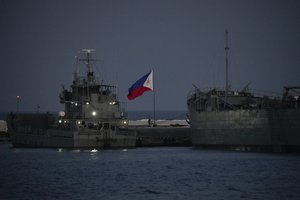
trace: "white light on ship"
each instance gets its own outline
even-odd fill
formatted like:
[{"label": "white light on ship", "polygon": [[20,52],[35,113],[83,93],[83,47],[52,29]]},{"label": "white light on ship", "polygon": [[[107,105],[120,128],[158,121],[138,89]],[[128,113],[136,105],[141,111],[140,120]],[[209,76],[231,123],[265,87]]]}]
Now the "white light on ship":
[{"label": "white light on ship", "polygon": [[93,116],[96,116],[97,113],[94,111],[92,113]]},{"label": "white light on ship", "polygon": [[58,113],[60,117],[64,117],[65,116],[65,112],[63,111],[61,111]]},{"label": "white light on ship", "polygon": [[77,124],[80,125],[81,123],[81,121],[78,121]]},{"label": "white light on ship", "polygon": [[89,102],[86,102],[86,105],[89,105]]},{"label": "white light on ship", "polygon": [[77,102],[76,104],[75,102],[75,106],[78,106]]},{"label": "white light on ship", "polygon": [[65,120],[64,123],[67,123],[67,120]]},{"label": "white light on ship", "polygon": [[62,120],[57,121],[60,123],[62,123]]},{"label": "white light on ship", "polygon": [[123,124],[126,125],[127,123],[127,121],[123,121]]}]

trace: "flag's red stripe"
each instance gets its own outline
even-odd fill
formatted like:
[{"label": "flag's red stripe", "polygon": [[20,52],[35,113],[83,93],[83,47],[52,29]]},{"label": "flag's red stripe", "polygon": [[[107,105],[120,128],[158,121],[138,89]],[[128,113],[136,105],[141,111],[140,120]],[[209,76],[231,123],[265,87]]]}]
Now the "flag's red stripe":
[{"label": "flag's red stripe", "polygon": [[140,96],[145,92],[151,90],[150,88],[146,87],[142,87],[144,86],[140,87],[139,87],[133,90],[129,93],[127,97],[128,97],[129,100],[135,99],[136,97]]}]

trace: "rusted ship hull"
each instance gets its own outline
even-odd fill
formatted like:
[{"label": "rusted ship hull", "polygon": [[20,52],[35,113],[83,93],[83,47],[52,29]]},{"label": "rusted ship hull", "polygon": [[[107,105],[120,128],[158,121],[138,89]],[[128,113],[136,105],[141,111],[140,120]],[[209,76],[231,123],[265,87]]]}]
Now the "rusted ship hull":
[{"label": "rusted ship hull", "polygon": [[294,108],[290,109],[262,109],[221,111],[199,112],[191,109],[189,113],[190,114],[192,141],[194,146],[207,147],[215,147],[226,148],[235,150],[252,151],[273,151],[277,152],[286,151],[300,151],[300,109]]}]

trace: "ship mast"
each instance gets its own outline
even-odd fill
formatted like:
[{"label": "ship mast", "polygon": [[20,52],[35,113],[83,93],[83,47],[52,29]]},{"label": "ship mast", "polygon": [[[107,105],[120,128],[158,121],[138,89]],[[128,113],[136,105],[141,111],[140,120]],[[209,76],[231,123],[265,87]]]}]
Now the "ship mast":
[{"label": "ship mast", "polygon": [[228,90],[229,90],[228,75],[228,54],[229,50],[228,43],[228,32],[226,28],[225,33],[225,58],[226,74],[226,84],[225,88],[226,98],[227,96]]},{"label": "ship mast", "polygon": [[229,88],[228,77],[228,53],[229,49],[228,44],[228,32],[226,28],[225,33],[225,60],[226,74],[226,78],[225,93],[225,99],[224,108],[226,107],[227,101],[228,92]]},{"label": "ship mast", "polygon": [[82,49],[82,53],[83,51],[86,55],[86,58],[82,59],[79,60],[81,61],[85,61],[85,62],[87,69],[87,78],[88,83],[91,83],[93,80],[93,71],[91,61],[94,61],[94,59],[91,59],[91,52],[96,50],[92,49]]},{"label": "ship mast", "polygon": [[93,49],[82,49],[82,52],[84,52],[86,57],[87,58],[79,59],[81,61],[85,61],[85,62],[87,69],[87,81],[86,79],[87,83],[87,101],[90,101],[90,90],[89,92],[90,88],[89,87],[94,84],[94,78],[92,66],[91,61],[94,61],[94,59],[91,59],[91,52],[96,50]]}]

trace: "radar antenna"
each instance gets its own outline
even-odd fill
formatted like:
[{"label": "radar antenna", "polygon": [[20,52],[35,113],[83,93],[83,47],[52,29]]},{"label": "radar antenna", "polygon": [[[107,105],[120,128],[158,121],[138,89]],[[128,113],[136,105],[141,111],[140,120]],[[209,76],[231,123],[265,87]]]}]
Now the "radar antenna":
[{"label": "radar antenna", "polygon": [[84,54],[86,55],[86,58],[80,59],[78,60],[82,61],[85,61],[85,63],[87,67],[87,75],[89,76],[93,75],[93,71],[91,63],[91,61],[96,61],[95,59],[91,59],[91,52],[93,52],[96,50],[94,49],[84,49],[80,50],[85,53]]}]

